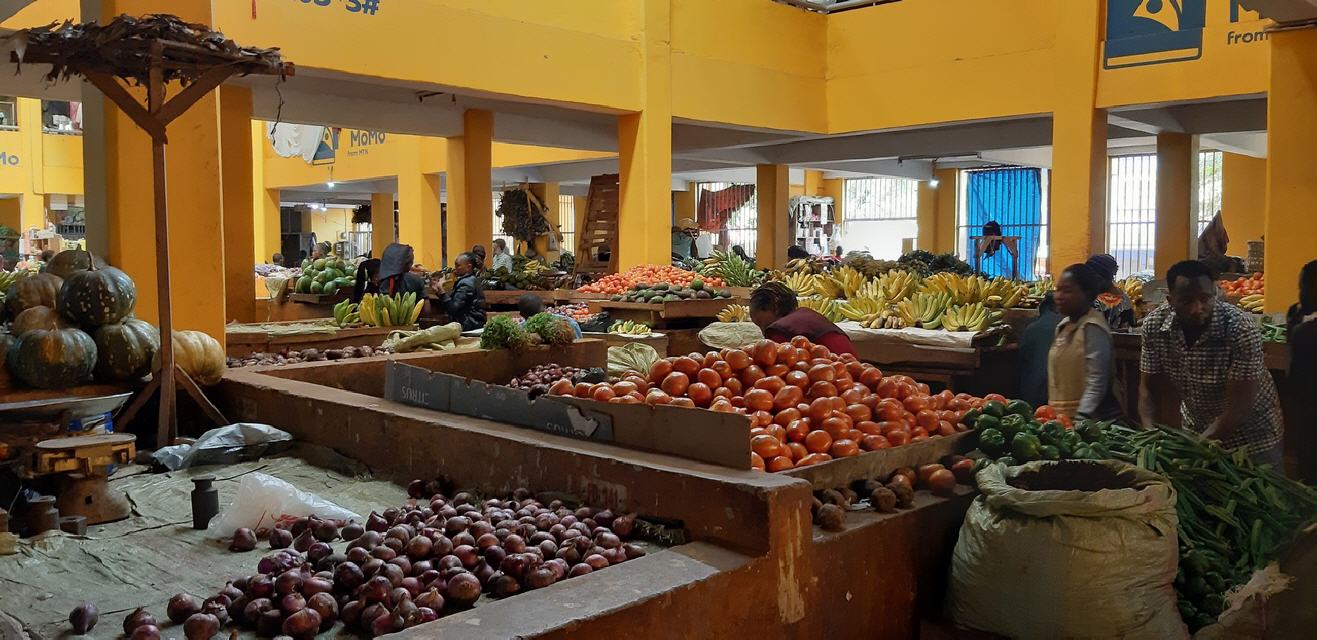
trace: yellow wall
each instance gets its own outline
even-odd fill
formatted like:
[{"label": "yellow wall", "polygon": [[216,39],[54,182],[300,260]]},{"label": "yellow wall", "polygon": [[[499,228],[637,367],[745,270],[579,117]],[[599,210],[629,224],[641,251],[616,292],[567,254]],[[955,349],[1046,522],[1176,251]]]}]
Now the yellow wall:
[{"label": "yellow wall", "polygon": [[1247,256],[1247,241],[1263,239],[1264,227],[1267,160],[1225,152],[1223,156],[1222,177],[1222,217],[1230,240],[1229,255]]},{"label": "yellow wall", "polygon": [[20,231],[45,227],[46,196],[51,194],[78,195],[83,194],[82,147],[82,136],[47,134],[42,131],[41,100],[19,97],[16,107],[19,130],[0,130],[0,152],[3,156],[0,166],[0,194],[13,195],[0,208],[0,223]]},{"label": "yellow wall", "polygon": [[1312,150],[1317,147],[1317,44],[1317,29],[1309,28],[1272,34],[1273,60],[1269,87],[1268,116],[1269,123],[1265,236],[1266,243],[1265,270],[1273,285],[1267,289],[1266,312],[1281,312],[1298,300],[1297,287],[1293,285],[1302,266],[1314,258],[1313,239],[1317,237],[1317,167],[1312,158]]}]

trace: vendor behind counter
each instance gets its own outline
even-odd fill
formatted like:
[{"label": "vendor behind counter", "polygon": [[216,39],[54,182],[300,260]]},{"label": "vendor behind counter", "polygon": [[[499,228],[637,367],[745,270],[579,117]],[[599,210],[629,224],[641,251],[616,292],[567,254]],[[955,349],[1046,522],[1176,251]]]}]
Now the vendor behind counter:
[{"label": "vendor behind counter", "polygon": [[781,282],[769,282],[756,289],[750,297],[750,314],[752,321],[762,329],[766,338],[781,343],[786,343],[796,336],[803,336],[815,344],[823,345],[835,354],[855,354],[854,346],[844,332],[834,323],[814,310],[798,306],[797,296],[793,290]]}]

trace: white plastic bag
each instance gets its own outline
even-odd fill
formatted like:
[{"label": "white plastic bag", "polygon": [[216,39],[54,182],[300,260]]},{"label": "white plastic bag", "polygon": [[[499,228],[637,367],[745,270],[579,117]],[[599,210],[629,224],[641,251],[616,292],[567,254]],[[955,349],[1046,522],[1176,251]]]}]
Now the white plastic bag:
[{"label": "white plastic bag", "polygon": [[351,520],[363,521],[361,516],[310,493],[302,491],[282,480],[262,473],[251,473],[243,478],[232,504],[213,519],[209,525],[207,535],[213,538],[230,538],[236,529],[246,526],[260,535],[262,531],[272,529],[277,522],[315,515],[323,519],[344,522]]},{"label": "white plastic bag", "polygon": [[268,425],[252,423],[236,423],[207,431],[192,444],[175,445],[160,448],[152,454],[155,461],[171,470],[177,470],[196,465],[232,464],[243,460],[256,459],[275,453],[289,445],[293,439],[291,434]]}]

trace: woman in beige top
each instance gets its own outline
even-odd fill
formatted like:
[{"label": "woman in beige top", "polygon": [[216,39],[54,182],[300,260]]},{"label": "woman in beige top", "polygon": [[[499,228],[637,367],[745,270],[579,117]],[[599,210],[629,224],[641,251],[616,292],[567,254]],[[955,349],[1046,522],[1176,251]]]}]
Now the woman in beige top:
[{"label": "woman in beige top", "polygon": [[1103,314],[1094,308],[1093,303],[1104,288],[1105,278],[1089,265],[1080,263],[1066,268],[1057,282],[1054,297],[1057,310],[1063,317],[1057,328],[1048,359],[1049,404],[1058,412],[1075,418],[1114,419],[1120,416],[1120,408],[1113,393],[1112,339],[1110,329]]}]

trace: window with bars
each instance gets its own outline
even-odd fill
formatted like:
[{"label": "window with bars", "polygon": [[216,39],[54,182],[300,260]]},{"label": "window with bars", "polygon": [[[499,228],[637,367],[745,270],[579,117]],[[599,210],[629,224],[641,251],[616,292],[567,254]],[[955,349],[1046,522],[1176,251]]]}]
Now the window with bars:
[{"label": "window with bars", "polygon": [[842,208],[844,218],[838,242],[844,251],[864,251],[879,259],[897,259],[902,253],[904,239],[917,237],[918,181],[904,178],[875,177],[845,180]]},{"label": "window with bars", "polygon": [[[731,213],[727,224],[720,233],[701,232],[697,244],[699,253],[702,257],[707,256],[712,248],[727,250],[734,246],[740,245],[748,256],[757,256],[757,229],[758,215],[757,194],[752,196],[742,206]],[[700,182],[697,187],[696,208],[706,192],[715,192],[734,186],[735,183],[721,182]]]},{"label": "window with bars", "polygon": [[502,191],[496,191],[492,193],[492,220],[493,238],[497,239],[501,238],[506,242],[510,252],[515,252],[515,242],[512,236],[502,233],[502,219],[497,213],[502,196]]},{"label": "window with bars", "polygon": [[562,235],[561,249],[575,254],[577,250],[576,245],[576,222],[575,197],[568,195],[560,195],[558,199],[558,211],[559,229]]},{"label": "window with bars", "polygon": [[[1154,269],[1156,230],[1157,160],[1155,153],[1112,157],[1109,161],[1107,251],[1117,259],[1122,275],[1140,272]],[[1194,214],[1196,236],[1202,232],[1221,208],[1222,196],[1223,160],[1221,151],[1204,151],[1199,154],[1197,165],[1198,197]]]},{"label": "window with bars", "polygon": [[[1019,279],[1032,280],[1046,273],[1049,250],[1049,201],[1042,195],[1049,192],[1050,172],[1041,169],[1024,167],[1007,167],[981,170],[963,170],[958,181],[957,254],[972,265],[975,261],[969,238],[982,235],[984,223],[995,220],[1001,227],[1002,235],[1019,237],[1017,266]],[[990,275],[1012,276],[1012,258],[1002,247],[991,255],[980,258],[979,269]]]}]

